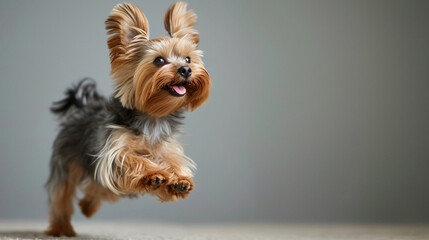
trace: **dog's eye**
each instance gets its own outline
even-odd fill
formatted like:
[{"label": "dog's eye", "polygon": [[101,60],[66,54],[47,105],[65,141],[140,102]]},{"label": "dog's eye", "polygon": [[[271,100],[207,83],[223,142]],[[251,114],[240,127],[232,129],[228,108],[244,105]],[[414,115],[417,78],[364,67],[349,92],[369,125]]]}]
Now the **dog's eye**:
[{"label": "dog's eye", "polygon": [[164,58],[160,57],[158,57],[153,61],[155,62],[153,62],[155,66],[159,67],[163,66],[166,62]]},{"label": "dog's eye", "polygon": [[185,60],[186,63],[190,63],[191,61],[190,57],[186,57]]}]

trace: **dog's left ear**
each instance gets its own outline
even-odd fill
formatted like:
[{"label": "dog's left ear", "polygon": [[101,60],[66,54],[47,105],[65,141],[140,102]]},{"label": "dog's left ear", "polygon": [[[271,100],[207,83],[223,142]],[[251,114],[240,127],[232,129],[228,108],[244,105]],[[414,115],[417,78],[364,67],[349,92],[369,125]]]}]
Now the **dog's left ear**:
[{"label": "dog's left ear", "polygon": [[187,10],[187,3],[183,2],[177,2],[173,4],[165,14],[164,20],[164,24],[165,28],[171,37],[178,38],[184,38],[184,37],[188,38],[198,45],[199,39],[198,31],[192,28],[196,24],[196,20],[197,16],[192,10]]}]

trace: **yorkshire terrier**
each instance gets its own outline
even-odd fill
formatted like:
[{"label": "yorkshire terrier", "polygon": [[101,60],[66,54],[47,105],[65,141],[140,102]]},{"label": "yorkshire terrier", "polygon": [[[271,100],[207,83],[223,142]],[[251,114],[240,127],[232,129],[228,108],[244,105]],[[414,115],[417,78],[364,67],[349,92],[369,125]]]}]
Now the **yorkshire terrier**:
[{"label": "yorkshire terrier", "polygon": [[46,233],[52,236],[76,236],[75,232],[71,224],[71,216],[73,212],[73,200],[77,187],[85,194],[79,203],[82,214],[90,218],[100,208],[102,201],[116,201],[121,197],[131,197],[147,193],[157,196],[161,202],[186,198],[194,186],[192,179],[196,164],[185,155],[182,147],[175,137],[180,132],[185,110],[192,111],[202,105],[209,97],[210,77],[202,62],[202,51],[198,50],[199,36],[197,31],[192,28],[196,23],[196,15],[190,10],[186,9],[187,3],[177,1],[165,14],[164,25],[170,36],[149,39],[148,21],[143,13],[134,5],[127,3],[116,5],[105,23],[109,38],[107,42],[110,51],[111,73],[114,83],[114,94],[109,101],[96,92],[94,80],[85,79],[66,91],[66,98],[53,104],[51,111],[58,116],[61,128],[54,142],[50,166],[50,176],[46,185],[49,196],[50,210],[50,225]]}]

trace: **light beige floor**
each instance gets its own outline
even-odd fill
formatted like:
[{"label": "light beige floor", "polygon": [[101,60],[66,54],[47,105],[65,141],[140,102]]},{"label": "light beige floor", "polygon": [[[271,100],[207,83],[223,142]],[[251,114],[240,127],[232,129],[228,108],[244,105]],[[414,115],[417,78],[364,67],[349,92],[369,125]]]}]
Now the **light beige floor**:
[{"label": "light beige floor", "polygon": [[[158,224],[154,223],[134,222],[127,223],[99,222],[88,220],[90,221],[75,222],[74,226],[79,235],[76,239],[88,240],[115,239],[188,239],[232,240],[247,239],[269,239],[302,240],[317,240],[321,239],[328,240],[401,240],[429,240],[429,225],[346,225],[342,224],[330,225],[305,225],[283,224],[268,224],[264,223],[258,224],[239,223],[221,224],[177,224],[169,223]],[[42,233],[46,226],[46,222],[36,221],[0,221],[0,239],[52,239]]]}]

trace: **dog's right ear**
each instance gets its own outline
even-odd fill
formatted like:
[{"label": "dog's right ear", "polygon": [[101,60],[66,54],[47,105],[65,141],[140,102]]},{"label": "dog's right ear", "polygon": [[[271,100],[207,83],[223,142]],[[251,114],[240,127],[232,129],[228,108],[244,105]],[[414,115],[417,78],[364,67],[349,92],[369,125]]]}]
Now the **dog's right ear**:
[{"label": "dog's right ear", "polygon": [[105,22],[107,32],[110,36],[107,42],[110,50],[111,70],[112,78],[115,83],[115,97],[119,98],[123,106],[130,108],[132,108],[134,100],[134,93],[133,89],[134,85],[132,80],[137,66],[143,54],[143,47],[149,38],[149,31],[147,18],[145,16],[137,7],[129,3],[123,3],[115,6],[107,20]]},{"label": "dog's right ear", "polygon": [[110,56],[112,65],[116,61],[121,61],[133,56],[133,55],[138,54],[137,51],[142,42],[149,40],[149,30],[147,18],[145,16],[137,7],[129,3],[123,3],[115,6],[107,20],[105,21],[107,33],[110,37],[107,43],[110,50]]}]

